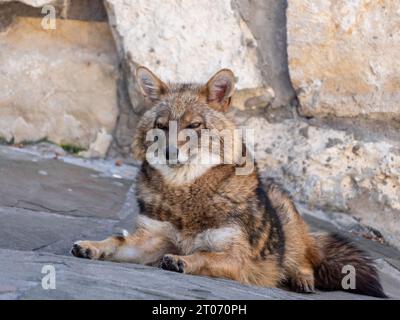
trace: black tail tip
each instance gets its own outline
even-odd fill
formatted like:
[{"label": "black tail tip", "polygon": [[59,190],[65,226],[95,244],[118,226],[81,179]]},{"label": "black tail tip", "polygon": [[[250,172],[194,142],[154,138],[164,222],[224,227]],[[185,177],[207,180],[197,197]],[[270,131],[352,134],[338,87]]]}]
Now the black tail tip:
[{"label": "black tail tip", "polygon": [[364,267],[360,273],[356,275],[356,282],[354,288],[344,288],[342,283],[342,290],[349,293],[364,295],[373,297],[386,299],[389,298],[384,291],[380,281],[378,273],[375,267],[371,264]]},{"label": "black tail tip", "polygon": [[349,289],[343,291],[345,291],[351,293],[364,295],[378,298],[387,299],[391,297],[387,296],[380,284],[378,282],[378,286],[373,286],[375,287],[370,286],[369,288],[365,288]]}]

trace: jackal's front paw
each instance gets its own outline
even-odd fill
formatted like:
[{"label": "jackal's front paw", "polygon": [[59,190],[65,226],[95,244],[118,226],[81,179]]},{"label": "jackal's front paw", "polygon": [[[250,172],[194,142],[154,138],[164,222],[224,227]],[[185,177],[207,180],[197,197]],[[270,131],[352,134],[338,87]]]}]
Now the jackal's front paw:
[{"label": "jackal's front paw", "polygon": [[162,259],[159,267],[165,270],[173,271],[181,273],[185,273],[185,263],[179,256],[171,255],[164,255]]},{"label": "jackal's front paw", "polygon": [[71,250],[71,254],[75,256],[76,257],[90,259],[98,259],[99,257],[99,250],[93,246],[90,242],[91,241],[78,241],[76,242],[75,242]]}]

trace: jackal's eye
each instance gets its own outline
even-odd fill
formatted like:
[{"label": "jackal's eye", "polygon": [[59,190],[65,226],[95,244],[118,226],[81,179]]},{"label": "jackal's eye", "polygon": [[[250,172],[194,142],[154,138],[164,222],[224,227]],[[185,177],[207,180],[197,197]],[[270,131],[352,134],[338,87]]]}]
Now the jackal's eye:
[{"label": "jackal's eye", "polygon": [[192,123],[187,126],[187,128],[194,129],[198,128],[200,127],[202,123],[200,122],[194,122]]},{"label": "jackal's eye", "polygon": [[163,123],[158,122],[157,124],[156,122],[156,127],[157,129],[166,130],[168,129],[168,126]]}]

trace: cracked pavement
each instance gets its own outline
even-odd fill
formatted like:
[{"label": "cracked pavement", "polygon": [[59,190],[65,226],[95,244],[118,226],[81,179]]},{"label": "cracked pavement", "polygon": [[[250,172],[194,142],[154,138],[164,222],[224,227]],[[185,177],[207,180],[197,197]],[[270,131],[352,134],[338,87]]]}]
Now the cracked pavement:
[{"label": "cracked pavement", "polygon": [[[311,295],[293,293],[285,290],[247,286],[228,280],[178,274],[146,266],[79,259],[72,257],[69,252],[74,241],[81,239],[101,240],[122,228],[130,230],[137,209],[133,194],[132,178],[137,169],[135,165],[118,167],[111,161],[84,161],[66,157],[57,159],[27,150],[0,146],[0,299],[307,299],[371,299],[368,297],[341,292],[321,292]],[[377,264],[385,290],[390,297],[400,299],[400,254],[398,250],[366,239],[360,236],[352,238],[372,255]],[[338,231],[335,221],[321,218],[300,206],[301,211],[314,230]],[[41,271],[44,265],[54,265],[56,272],[56,290],[44,290],[41,285],[43,275]],[[344,227],[340,232],[351,235]]]}]

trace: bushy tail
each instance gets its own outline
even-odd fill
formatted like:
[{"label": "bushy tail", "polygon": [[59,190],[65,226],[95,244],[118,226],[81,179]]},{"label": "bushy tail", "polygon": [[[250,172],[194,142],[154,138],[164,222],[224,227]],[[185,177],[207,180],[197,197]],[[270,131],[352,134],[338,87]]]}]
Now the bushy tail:
[{"label": "bushy tail", "polygon": [[[341,236],[336,234],[325,234],[323,235],[314,235],[317,247],[319,248],[321,260],[314,266],[315,273],[315,284],[317,289],[324,290],[342,290],[354,293],[383,298],[387,298],[380,283],[379,276],[373,262],[366,253],[348,240]],[[355,280],[353,288],[344,287],[342,283],[344,277],[352,272],[351,270],[355,271]]]}]

